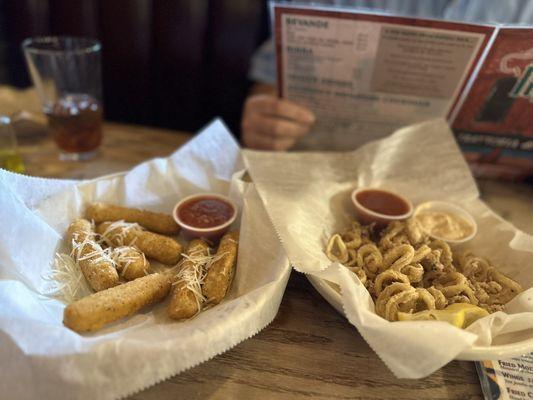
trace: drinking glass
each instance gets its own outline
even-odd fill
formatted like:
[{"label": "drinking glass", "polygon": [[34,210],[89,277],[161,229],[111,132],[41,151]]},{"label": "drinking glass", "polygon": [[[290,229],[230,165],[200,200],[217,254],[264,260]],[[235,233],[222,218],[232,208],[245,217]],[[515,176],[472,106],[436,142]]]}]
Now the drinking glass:
[{"label": "drinking glass", "polygon": [[16,135],[10,120],[7,116],[0,115],[0,168],[21,173],[25,172],[24,164],[22,158],[18,152],[17,145]]},{"label": "drinking glass", "polygon": [[102,140],[102,121],[103,117],[102,104],[101,65],[101,44],[94,38],[62,37],[49,37],[29,38],[23,41],[22,46],[29,71],[42,105],[55,141],[60,150],[60,160],[86,160],[92,158],[97,152]]}]

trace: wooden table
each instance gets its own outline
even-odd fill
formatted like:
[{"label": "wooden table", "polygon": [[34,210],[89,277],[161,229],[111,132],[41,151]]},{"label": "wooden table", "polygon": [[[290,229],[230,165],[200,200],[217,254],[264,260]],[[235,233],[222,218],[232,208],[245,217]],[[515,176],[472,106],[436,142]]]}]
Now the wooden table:
[{"label": "wooden table", "polygon": [[[354,327],[333,309],[311,286],[304,276],[293,271],[278,314],[273,323],[257,335],[214,359],[130,397],[131,400],[200,399],[353,399],[481,399],[482,395],[473,362],[454,361],[425,379],[415,380],[397,380],[369,347]],[[56,148],[45,134],[23,134],[20,139],[22,155],[25,159],[28,173],[32,175],[81,179],[124,170],[148,158],[168,155],[189,138],[189,134],[108,123],[105,127],[105,140],[99,156],[90,162],[58,162]],[[525,231],[533,234],[533,188],[524,185],[479,181],[482,196],[496,211]]]}]

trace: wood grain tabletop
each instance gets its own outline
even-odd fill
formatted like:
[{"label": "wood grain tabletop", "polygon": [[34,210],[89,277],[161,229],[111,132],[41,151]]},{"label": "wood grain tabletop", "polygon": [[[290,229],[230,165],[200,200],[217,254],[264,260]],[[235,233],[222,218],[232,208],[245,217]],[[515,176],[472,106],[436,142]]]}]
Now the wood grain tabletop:
[{"label": "wood grain tabletop", "polygon": [[[278,314],[272,323],[257,335],[209,361],[132,396],[130,400],[203,399],[347,399],[483,399],[473,362],[454,361],[426,378],[418,380],[403,380],[395,378],[355,329],[316,292],[303,275],[293,271]],[[20,149],[26,163],[27,173],[31,175],[75,179],[85,179],[125,170],[149,158],[168,155],[190,138],[190,134],[112,123],[105,123],[104,142],[99,155],[89,162],[65,162],[57,160],[58,152],[48,135],[21,129],[19,135]],[[530,207],[533,202],[533,187],[524,185],[487,181],[478,181],[483,199],[501,215],[525,231],[533,234],[533,214]]]}]

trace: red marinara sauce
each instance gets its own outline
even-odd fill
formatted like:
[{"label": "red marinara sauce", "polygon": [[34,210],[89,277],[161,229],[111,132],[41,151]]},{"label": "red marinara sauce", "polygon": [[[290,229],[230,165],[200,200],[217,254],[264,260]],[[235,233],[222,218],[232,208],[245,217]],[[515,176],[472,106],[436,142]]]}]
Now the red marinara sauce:
[{"label": "red marinara sauce", "polygon": [[235,211],[231,204],[219,198],[211,197],[207,197],[194,198],[182,204],[177,211],[177,216],[183,223],[192,227],[201,228],[209,228],[221,225],[230,220],[233,216]]},{"label": "red marinara sauce", "polygon": [[367,190],[364,190],[356,194],[356,200],[364,207],[376,213],[383,214],[381,215],[396,216],[403,215],[409,212],[410,208],[408,203],[400,197],[390,192],[376,189],[371,189]]}]

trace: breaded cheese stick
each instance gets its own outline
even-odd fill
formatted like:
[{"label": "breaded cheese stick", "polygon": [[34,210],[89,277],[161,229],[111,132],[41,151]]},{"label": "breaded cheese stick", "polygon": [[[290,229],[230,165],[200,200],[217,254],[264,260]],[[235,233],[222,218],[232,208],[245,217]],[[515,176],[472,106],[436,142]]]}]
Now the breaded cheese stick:
[{"label": "breaded cheese stick", "polygon": [[116,268],[122,278],[128,281],[142,277],[150,273],[150,264],[143,253],[135,247],[129,246],[121,246],[113,249],[111,253],[111,257],[115,263]]},{"label": "breaded cheese stick", "polygon": [[148,257],[169,265],[177,263],[181,257],[182,247],[177,241],[169,237],[140,229],[138,225],[129,224],[122,221],[106,222],[102,223],[97,226],[97,231],[111,246],[120,246],[124,245],[136,247]]},{"label": "breaded cheese stick", "polygon": [[144,307],[158,302],[164,299],[169,293],[171,286],[171,278],[170,274],[165,274],[155,273],[97,293],[95,293],[72,303],[64,309],[63,321],[64,325],[76,332],[84,332],[97,330],[107,324],[133,314]]},{"label": "breaded cheese stick", "polygon": [[87,281],[93,290],[100,291],[115,286],[119,283],[119,277],[111,259],[103,252],[101,246],[94,241],[94,234],[91,223],[87,220],[83,219],[76,219],[69,227],[67,233],[67,237],[72,247],[72,254]]},{"label": "breaded cheese stick", "polygon": [[132,222],[137,223],[149,230],[158,233],[168,235],[177,235],[180,229],[171,215],[133,208],[129,208],[115,205],[100,203],[91,203],[86,210],[86,219],[93,220],[98,223],[108,221],[114,221],[123,220],[126,222]]},{"label": "breaded cheese stick", "polygon": [[178,279],[174,282],[167,311],[168,316],[173,319],[179,320],[192,317],[200,311],[202,302],[201,285],[200,281],[203,274],[202,269],[205,263],[203,261],[208,254],[209,247],[207,243],[200,239],[195,239],[190,242],[187,248],[185,258],[178,274]]},{"label": "breaded cheese stick", "polygon": [[210,267],[205,278],[202,290],[207,302],[211,304],[217,304],[221,302],[226,295],[233,279],[237,260],[238,250],[239,232],[230,232],[223,236],[221,240],[215,256],[215,260]]}]

